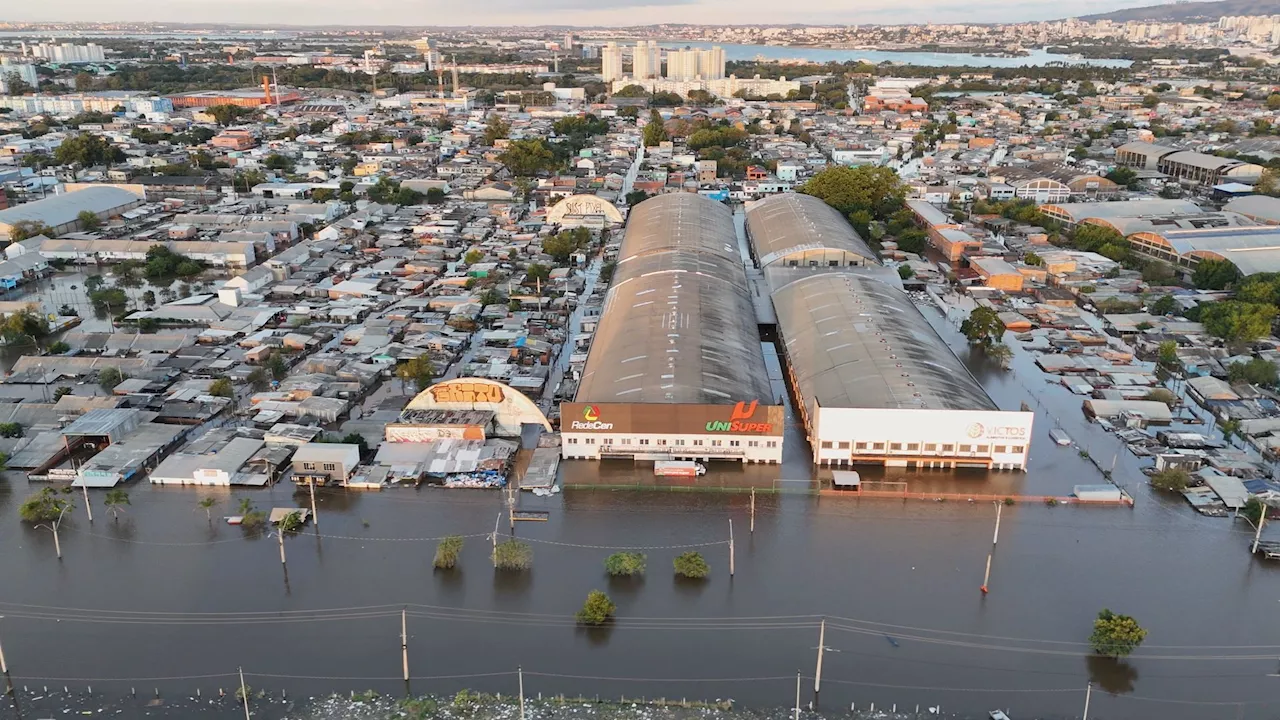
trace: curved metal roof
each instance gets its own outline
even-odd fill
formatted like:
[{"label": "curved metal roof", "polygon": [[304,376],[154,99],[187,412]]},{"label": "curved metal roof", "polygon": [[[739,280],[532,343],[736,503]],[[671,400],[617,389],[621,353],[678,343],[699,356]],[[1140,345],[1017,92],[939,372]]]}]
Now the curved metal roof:
[{"label": "curved metal roof", "polygon": [[764,267],[795,252],[823,249],[848,252],[865,258],[870,262],[875,262],[876,256],[841,213],[815,197],[798,193],[783,193],[755,202],[746,213],[747,228],[760,266]]},{"label": "curved metal roof", "polygon": [[1188,214],[1200,212],[1200,208],[1195,203],[1184,200],[1155,199],[1125,201],[1047,204],[1040,207],[1042,211],[1055,211],[1070,219],[1074,223],[1079,223],[1089,219],[1104,219],[1176,214]]},{"label": "curved metal roof", "polygon": [[810,274],[774,290],[772,297],[790,368],[805,404],[812,412],[814,400],[821,407],[996,410],[996,405],[901,289],[856,272]]},{"label": "curved metal roof", "polygon": [[637,205],[629,217],[612,286],[607,297],[575,400],[582,402],[678,403],[717,404],[772,397],[753,309],[730,211],[718,203],[690,193],[661,195]]}]

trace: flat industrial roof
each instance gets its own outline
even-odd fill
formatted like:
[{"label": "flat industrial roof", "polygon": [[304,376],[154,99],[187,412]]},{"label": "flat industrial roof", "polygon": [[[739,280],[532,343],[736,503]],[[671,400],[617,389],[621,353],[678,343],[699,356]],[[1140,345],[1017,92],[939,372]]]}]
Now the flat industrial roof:
[{"label": "flat industrial roof", "polygon": [[848,252],[875,262],[876,256],[843,215],[820,199],[800,193],[783,193],[755,202],[746,213],[747,227],[760,267],[766,266],[796,252],[825,249]]},{"label": "flat industrial roof", "polygon": [[0,210],[0,226],[7,226],[23,221],[42,222],[54,228],[77,221],[78,213],[84,211],[102,213],[129,205],[139,205],[144,201],[135,194],[119,188],[105,187],[89,187]]},{"label": "flat industrial roof", "polygon": [[580,402],[719,404],[772,396],[731,212],[723,205],[691,193],[660,195],[638,204],[630,214],[611,288],[607,295],[576,398]]},{"label": "flat industrial roof", "polygon": [[823,407],[996,410],[995,404],[902,290],[861,273],[849,271],[816,273],[777,288],[772,295],[791,372],[805,405],[813,412],[813,403]]}]

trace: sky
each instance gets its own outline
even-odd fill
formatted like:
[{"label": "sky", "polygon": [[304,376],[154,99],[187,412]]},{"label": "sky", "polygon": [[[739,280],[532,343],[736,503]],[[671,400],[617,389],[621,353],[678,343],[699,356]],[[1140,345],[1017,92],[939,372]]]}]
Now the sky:
[{"label": "sky", "polygon": [[938,22],[1009,22],[1051,19],[1156,4],[1161,0],[992,0],[806,0],[797,4],[768,0],[484,0],[474,3],[443,0],[49,0],[38,2],[9,1],[0,7],[0,21],[129,21],[329,25],[643,25],[665,23],[742,24],[768,23],[845,24],[871,23],[880,24]]}]

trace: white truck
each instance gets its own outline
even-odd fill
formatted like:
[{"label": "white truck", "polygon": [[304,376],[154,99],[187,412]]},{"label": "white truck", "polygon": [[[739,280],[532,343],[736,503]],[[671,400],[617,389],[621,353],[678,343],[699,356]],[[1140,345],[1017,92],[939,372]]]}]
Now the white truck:
[{"label": "white truck", "polygon": [[657,476],[674,477],[696,477],[706,474],[707,471],[705,466],[699,463],[691,461],[655,461],[654,468],[654,474]]}]

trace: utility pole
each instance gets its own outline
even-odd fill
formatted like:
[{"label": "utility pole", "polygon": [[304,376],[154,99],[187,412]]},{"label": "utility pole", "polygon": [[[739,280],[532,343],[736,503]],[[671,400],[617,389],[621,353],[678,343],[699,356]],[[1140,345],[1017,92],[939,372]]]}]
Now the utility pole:
[{"label": "utility pole", "polygon": [[286,566],[286,559],[284,541],[284,533],[283,529],[278,529],[276,534],[279,542],[280,559],[281,559],[282,566]]},{"label": "utility pole", "polygon": [[71,504],[67,502],[61,510],[57,518],[48,525],[39,525],[36,527],[42,527],[51,531],[54,537],[56,554],[58,559],[62,559],[59,534],[58,530],[61,522],[66,512],[72,508]]},{"label": "utility pole", "polygon": [[251,720],[248,699],[248,691],[244,679],[243,669],[238,667],[240,686],[240,691],[246,720]]},{"label": "utility pole", "polygon": [[794,720],[799,720],[800,710],[801,673],[798,669],[796,677],[796,690],[794,712]]},{"label": "utility pole", "polygon": [[754,534],[755,514],[755,504],[756,494],[754,486],[751,490],[750,501],[750,520],[749,533]]},{"label": "utility pole", "polygon": [[986,595],[989,591],[988,585],[992,561],[992,554],[989,552],[986,564],[986,569],[984,575],[983,583],[980,588],[983,595]]},{"label": "utility pole", "polygon": [[88,520],[91,524],[93,521],[90,499],[87,490],[87,484],[82,484],[82,488],[83,492],[86,510],[88,516]]},{"label": "utility pole", "polygon": [[525,709],[523,689],[523,680],[522,667],[518,665],[519,698],[520,720],[525,720]]},{"label": "utility pole", "polygon": [[407,683],[410,679],[409,672],[407,644],[407,610],[402,608],[402,627],[401,638],[402,658],[403,678]]},{"label": "utility pole", "polygon": [[1086,687],[1086,695],[1083,716],[1082,720],[1088,720],[1088,715],[1091,696],[1091,683],[1088,683]]},{"label": "utility pole", "polygon": [[818,707],[823,660],[825,647],[824,643],[825,639],[825,617],[821,622],[819,644],[817,648],[817,655],[814,684],[814,695],[813,708],[815,711]]},{"label": "utility pole", "polygon": [[315,481],[314,476],[310,476],[309,483],[310,496],[312,519],[317,529],[318,529],[318,516],[315,491]]},{"label": "utility pole", "polygon": [[1003,505],[998,500],[996,503],[997,509],[997,516],[995,524],[995,528],[993,538],[993,546],[998,545],[998,540],[1000,527],[1001,513]]},{"label": "utility pole", "polygon": [[735,563],[735,553],[732,520],[730,517],[729,522],[729,550],[730,552],[729,565],[731,579],[734,575]]},{"label": "utility pole", "polygon": [[[8,675],[8,670],[3,651],[2,645],[0,645],[0,674]],[[0,616],[0,619],[3,619],[3,616]]]},{"label": "utility pole", "polygon": [[495,520],[495,527],[491,536],[493,553],[493,562],[496,569],[497,566],[496,553],[498,528],[501,518],[501,511]]},{"label": "utility pole", "polygon": [[1263,502],[1260,509],[1260,516],[1256,527],[1255,536],[1251,550],[1251,554],[1256,554],[1259,545],[1261,532],[1265,524],[1267,509],[1267,505]]}]

